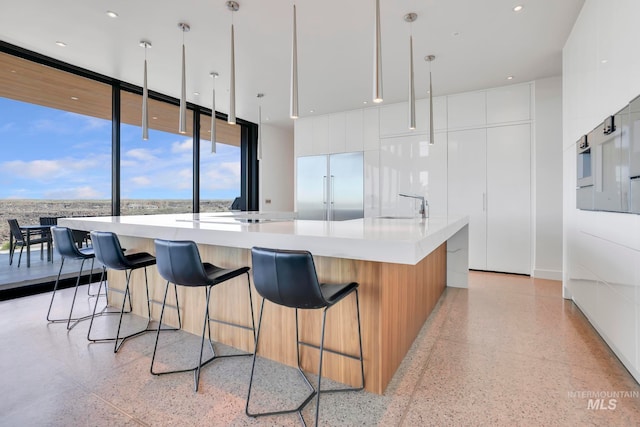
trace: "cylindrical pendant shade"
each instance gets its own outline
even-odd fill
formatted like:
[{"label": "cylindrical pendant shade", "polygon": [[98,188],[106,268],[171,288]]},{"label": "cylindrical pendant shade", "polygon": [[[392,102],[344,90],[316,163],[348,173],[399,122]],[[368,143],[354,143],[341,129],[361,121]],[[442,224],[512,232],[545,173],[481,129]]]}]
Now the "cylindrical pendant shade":
[{"label": "cylindrical pendant shade", "polygon": [[296,11],[296,7],[294,3],[293,8],[293,23],[292,42],[291,65],[291,82],[290,105],[290,117],[296,120],[299,116],[298,93],[298,80],[297,57],[297,32]]},{"label": "cylindrical pendant shade", "polygon": [[235,54],[234,31],[234,27],[232,23],[231,28],[231,34],[230,71],[229,96],[229,103],[228,124],[236,124],[236,110],[235,87]]},{"label": "cylindrical pendant shade", "polygon": [[179,133],[183,134],[187,132],[186,127],[186,120],[187,122],[186,113],[186,81],[185,58],[185,47],[183,43],[182,48],[182,69],[181,88],[181,92],[179,112]]},{"label": "cylindrical pendant shade", "polygon": [[430,80],[429,78],[429,104],[430,114],[429,121],[430,131],[430,135],[429,144],[432,145],[435,143],[434,137],[434,133],[433,110],[433,94],[432,87],[431,70],[429,73]]},{"label": "cylindrical pendant shade", "polygon": [[381,39],[380,18],[380,0],[376,0],[375,22],[374,49],[374,67],[373,90],[373,102],[378,103],[383,101],[382,69]]},{"label": "cylindrical pendant shade", "polygon": [[215,99],[216,98],[215,93],[215,75],[214,78],[214,84],[212,94],[212,109],[211,126],[210,130],[211,136],[211,151],[212,153],[216,153],[216,130]]},{"label": "cylindrical pendant shade", "polygon": [[143,90],[142,109],[142,140],[148,140],[148,97],[147,74],[147,61],[145,58],[144,65]]},{"label": "cylindrical pendant shade", "polygon": [[410,120],[409,129],[414,130],[416,127],[415,101],[414,73],[413,54],[413,40],[411,35],[410,38],[410,95],[409,93],[410,101]]}]

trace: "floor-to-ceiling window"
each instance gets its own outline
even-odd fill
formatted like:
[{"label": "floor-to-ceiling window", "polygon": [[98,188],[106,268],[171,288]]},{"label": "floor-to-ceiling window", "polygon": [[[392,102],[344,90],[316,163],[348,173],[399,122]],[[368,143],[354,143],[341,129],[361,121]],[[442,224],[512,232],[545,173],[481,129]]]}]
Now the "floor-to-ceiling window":
[{"label": "floor-to-ceiling window", "polygon": [[149,140],[142,140],[141,115],[142,96],[123,91],[121,96],[120,167],[121,215],[172,213],[187,213],[192,211],[193,179],[193,111],[187,109],[187,131],[184,135],[178,132],[179,107],[162,101],[150,99],[148,104],[149,112]]},{"label": "floor-to-ceiling window", "polygon": [[[216,152],[212,154],[211,133],[211,116],[201,115],[200,149],[200,212],[217,212],[230,210],[235,199],[241,197],[241,138],[240,125],[230,125],[221,119],[216,119]],[[234,206],[236,211],[240,207]]]},{"label": "floor-to-ceiling window", "polygon": [[111,86],[0,52],[0,154],[0,199],[2,203],[0,226],[0,246],[8,246],[9,232],[7,219],[15,218],[22,225],[39,223],[39,217],[85,216],[108,215],[111,210]]},{"label": "floor-to-ceiling window", "polygon": [[[256,125],[239,119],[237,125],[230,125],[217,114],[217,153],[212,155],[210,139],[211,112],[191,103],[187,115],[187,133],[178,133],[178,101],[156,92],[149,101],[149,141],[142,140],[141,119],[141,88],[36,54],[0,41],[0,131],[0,200],[2,204],[0,223],[0,247],[8,245],[9,235],[7,219],[16,218],[23,224],[37,223],[40,216],[88,216],[222,211],[230,209],[235,198],[242,198],[239,209],[257,209]],[[199,124],[200,151],[194,155],[193,126]]]}]

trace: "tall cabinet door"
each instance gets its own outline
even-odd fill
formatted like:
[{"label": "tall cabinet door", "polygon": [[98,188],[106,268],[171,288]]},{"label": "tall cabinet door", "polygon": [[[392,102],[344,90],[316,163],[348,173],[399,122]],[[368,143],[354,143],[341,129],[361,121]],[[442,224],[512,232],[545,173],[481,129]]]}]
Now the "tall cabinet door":
[{"label": "tall cabinet door", "polygon": [[531,133],[529,124],[487,128],[487,204],[488,208],[487,223],[487,270],[526,274],[531,274],[531,196],[530,147]]},{"label": "tall cabinet door", "polygon": [[487,238],[486,184],[487,168],[486,158],[487,144],[487,131],[483,129],[468,130],[449,132],[448,139],[448,214],[453,215],[469,215],[469,267],[472,269],[487,270],[486,248]]}]

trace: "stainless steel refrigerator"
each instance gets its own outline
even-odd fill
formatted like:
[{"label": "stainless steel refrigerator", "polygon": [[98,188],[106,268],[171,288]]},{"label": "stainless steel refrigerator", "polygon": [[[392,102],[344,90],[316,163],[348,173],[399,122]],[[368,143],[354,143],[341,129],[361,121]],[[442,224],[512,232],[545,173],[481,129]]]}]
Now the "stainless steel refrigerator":
[{"label": "stainless steel refrigerator", "polygon": [[317,220],[344,220],[362,218],[364,214],[363,153],[359,152],[327,155],[298,157],[297,162],[297,188],[296,193],[298,219]]}]

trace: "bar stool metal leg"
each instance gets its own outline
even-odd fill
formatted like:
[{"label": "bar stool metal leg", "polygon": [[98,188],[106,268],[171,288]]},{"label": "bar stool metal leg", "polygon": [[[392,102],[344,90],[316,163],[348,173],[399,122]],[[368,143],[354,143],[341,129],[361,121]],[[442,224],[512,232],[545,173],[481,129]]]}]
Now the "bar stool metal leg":
[{"label": "bar stool metal leg", "polygon": [[[201,368],[216,359],[222,358],[244,356],[252,356],[254,353],[240,353],[225,355],[220,355],[216,354],[211,335],[211,329],[210,322],[216,322],[245,329],[252,330],[255,340],[255,324],[250,283],[250,277],[247,272],[247,278],[252,326],[248,327],[233,323],[210,318],[210,310],[209,306],[210,302],[212,286],[205,286],[205,301],[206,305],[202,331],[201,342],[198,360],[195,366],[190,368],[167,371],[158,371],[154,370],[154,365],[156,356],[159,337],[159,329],[156,335],[156,342],[155,342],[150,371],[154,375],[162,375],[176,373],[194,371],[194,391],[198,392]],[[205,338],[205,334],[207,334],[212,357],[204,361],[202,360]],[[167,281],[160,318],[160,322],[162,322],[170,282]],[[174,284],[174,290],[177,285]],[[176,300],[177,298],[177,290],[176,292]]]}]

